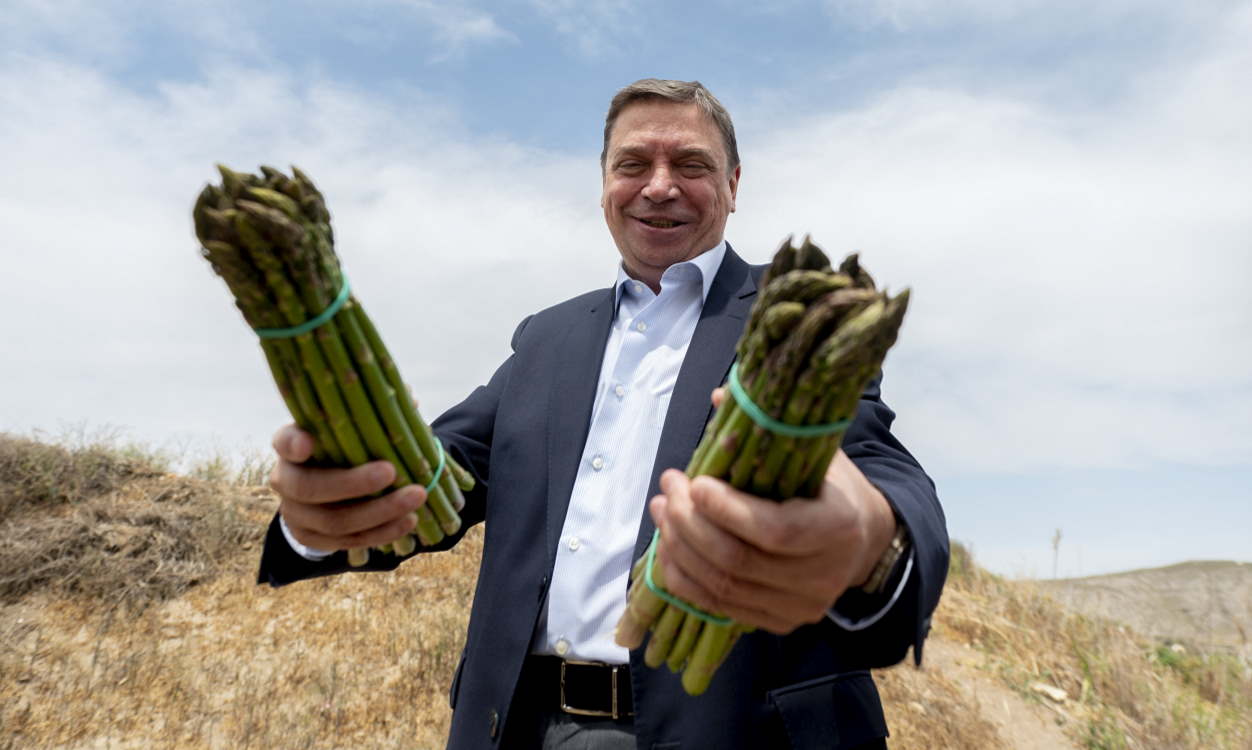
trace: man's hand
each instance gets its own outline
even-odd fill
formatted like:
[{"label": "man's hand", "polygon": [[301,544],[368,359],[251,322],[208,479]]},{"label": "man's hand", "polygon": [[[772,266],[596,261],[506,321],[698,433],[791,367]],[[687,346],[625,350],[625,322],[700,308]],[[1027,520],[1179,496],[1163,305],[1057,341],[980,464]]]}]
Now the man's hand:
[{"label": "man's hand", "polygon": [[376,461],[349,469],[308,467],[301,465],[312,453],[315,438],[293,425],[287,425],[274,434],[272,445],[279,458],[270,476],[270,486],[280,497],[279,511],[294,537],[307,546],[326,551],[374,546],[393,541],[415,528],[416,518],[413,512],[427,500],[425,490],[419,485],[410,485],[375,499],[359,500],[389,487],[395,477],[394,467],[387,461]]},{"label": "man's hand", "polygon": [[662,537],[657,556],[669,591],[703,609],[782,635],[802,625],[820,621],[846,589],[865,583],[895,532],[895,517],[885,498],[840,450],[830,467],[818,499],[798,498],[779,503],[735,490],[723,481],[704,476],[691,480],[680,470],[668,470],[661,478],[662,495],[653,498],[649,509]]}]

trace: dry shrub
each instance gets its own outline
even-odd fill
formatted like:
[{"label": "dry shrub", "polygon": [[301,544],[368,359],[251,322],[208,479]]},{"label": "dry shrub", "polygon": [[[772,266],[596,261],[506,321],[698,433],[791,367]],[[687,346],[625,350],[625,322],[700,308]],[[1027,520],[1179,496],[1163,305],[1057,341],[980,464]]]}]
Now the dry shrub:
[{"label": "dry shrub", "polygon": [[236,560],[235,550],[258,544],[263,527],[241,509],[240,496],[256,496],[256,492],[226,485],[195,482],[157,471],[157,462],[137,453],[123,453],[98,444],[70,448],[0,435],[0,533],[7,542],[0,548],[0,602],[12,602],[36,590],[88,597],[97,603],[139,605],[176,596],[191,586],[213,578],[226,560]]},{"label": "dry shrub", "polygon": [[1029,696],[1031,683],[1041,681],[1066,690],[1071,699],[1067,708],[1085,725],[1081,739],[1088,748],[1226,748],[1242,750],[1252,745],[1252,682],[1226,659],[1210,655],[1197,661],[1184,676],[1178,667],[1161,663],[1158,648],[1122,624],[1073,613],[1030,583],[1007,581],[975,566],[964,548],[954,544],[950,577],[936,626],[941,635],[973,645],[996,659],[1003,681]]},{"label": "dry shrub", "polygon": [[54,444],[0,432],[0,521],[27,510],[59,505],[108,492],[119,487],[132,478],[162,474],[164,463],[158,456],[132,448],[119,448],[110,437],[72,438],[69,445]]}]

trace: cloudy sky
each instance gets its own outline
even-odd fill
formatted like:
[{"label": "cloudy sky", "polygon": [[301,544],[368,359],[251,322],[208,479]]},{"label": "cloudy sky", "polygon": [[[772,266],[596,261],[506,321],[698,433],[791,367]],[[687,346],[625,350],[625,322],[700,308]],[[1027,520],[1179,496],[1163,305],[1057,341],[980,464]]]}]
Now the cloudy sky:
[{"label": "cloudy sky", "polygon": [[430,415],[458,401],[503,359],[514,324],[527,313],[613,280],[617,255],[599,215],[598,143],[607,101],[618,87],[643,76],[701,79],[735,115],[744,163],[740,197],[727,237],[749,260],[763,262],[785,234],[808,232],[834,256],[856,249],[883,285],[914,288],[914,306],[886,370],[885,397],[898,412],[897,431],[938,482],[953,535],[994,570],[1013,575],[1051,575],[1053,531],[1061,529],[1060,574],[1080,575],[1194,559],[1252,559],[1252,102],[1252,1],[860,0],[663,3],[650,0],[370,0],[355,3],[9,2],[0,32],[0,248],[6,284],[0,303],[5,388],[0,389],[0,429],[21,434],[107,430],[183,453],[260,451],[285,416],[255,343],[196,249],[188,215],[192,200],[218,161],[249,171],[262,163],[305,168],[327,193],[345,266]]}]

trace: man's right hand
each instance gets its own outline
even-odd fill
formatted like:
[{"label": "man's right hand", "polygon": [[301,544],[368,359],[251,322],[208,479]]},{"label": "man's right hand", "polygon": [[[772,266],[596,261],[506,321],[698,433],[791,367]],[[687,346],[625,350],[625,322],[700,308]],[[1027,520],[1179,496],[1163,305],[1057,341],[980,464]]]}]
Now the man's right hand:
[{"label": "man's right hand", "polygon": [[416,523],[415,510],[427,500],[424,487],[413,484],[373,499],[362,499],[387,489],[395,479],[395,468],[388,461],[376,461],[351,468],[321,468],[302,465],[313,452],[314,437],[294,425],[285,426],[275,433],[272,444],[278,459],[270,475],[270,486],[280,497],[279,511],[293,536],[305,546],[326,551],[376,546],[391,542],[411,531]]}]

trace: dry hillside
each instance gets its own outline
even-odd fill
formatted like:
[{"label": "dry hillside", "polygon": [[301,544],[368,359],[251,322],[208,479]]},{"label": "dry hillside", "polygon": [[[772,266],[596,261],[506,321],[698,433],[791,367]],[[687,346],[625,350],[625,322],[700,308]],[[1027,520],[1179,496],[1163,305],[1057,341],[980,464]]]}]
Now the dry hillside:
[{"label": "dry hillside", "polygon": [[1252,663],[1252,563],[1224,561],[1191,561],[1159,568],[1080,578],[1041,582],[1044,589],[1064,604],[1080,611],[1121,620],[1154,639],[1187,647],[1236,653]]},{"label": "dry hillside", "polygon": [[[220,468],[198,472],[217,481],[176,476],[150,456],[105,445],[80,445],[70,449],[0,434],[0,523],[7,543],[0,551],[0,748],[441,748],[449,720],[446,691],[464,629],[482,537],[475,532],[457,550],[412,561],[395,573],[342,576],[273,590],[252,584],[261,533],[275,503],[266,489],[221,479]],[[1075,614],[1035,587],[1005,581],[980,570],[959,548],[922,671],[904,665],[879,674],[896,750],[915,748],[1222,748],[1244,750],[1252,746],[1252,678],[1247,663],[1229,653],[1174,649],[1111,621]]]}]

